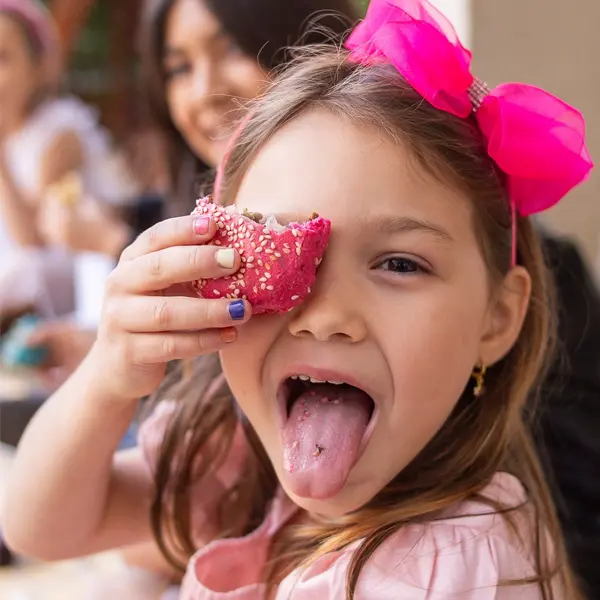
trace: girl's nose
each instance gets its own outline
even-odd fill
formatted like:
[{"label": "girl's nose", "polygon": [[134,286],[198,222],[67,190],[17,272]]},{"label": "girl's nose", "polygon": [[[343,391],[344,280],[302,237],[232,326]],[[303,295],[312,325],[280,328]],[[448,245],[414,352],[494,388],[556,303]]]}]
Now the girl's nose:
[{"label": "girl's nose", "polygon": [[328,342],[337,341],[345,343],[359,343],[367,337],[367,326],[358,295],[345,288],[336,283],[317,282],[313,293],[301,307],[295,311],[288,325],[290,333],[297,337],[311,337],[320,342]]},{"label": "girl's nose", "polygon": [[197,62],[194,68],[191,88],[189,91],[189,100],[197,102],[206,102],[210,97],[224,92],[223,87],[223,78],[221,75],[219,65],[213,60],[209,58]]}]

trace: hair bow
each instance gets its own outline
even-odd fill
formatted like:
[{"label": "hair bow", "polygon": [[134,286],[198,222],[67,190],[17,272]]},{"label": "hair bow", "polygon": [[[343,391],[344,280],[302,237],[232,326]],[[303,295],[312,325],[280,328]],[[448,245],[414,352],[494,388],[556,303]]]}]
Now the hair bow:
[{"label": "hair bow", "polygon": [[460,42],[450,22],[425,0],[371,0],[365,19],[355,29],[346,42],[352,59],[364,64],[390,62],[417,92],[436,108],[464,118],[473,113],[486,142],[489,155],[507,176],[508,192],[512,210],[526,216],[546,210],[555,204],[569,191],[587,177],[593,165],[585,145],[585,121],[580,112],[558,98],[539,88],[521,83],[506,83],[491,90],[470,73],[471,54]]}]

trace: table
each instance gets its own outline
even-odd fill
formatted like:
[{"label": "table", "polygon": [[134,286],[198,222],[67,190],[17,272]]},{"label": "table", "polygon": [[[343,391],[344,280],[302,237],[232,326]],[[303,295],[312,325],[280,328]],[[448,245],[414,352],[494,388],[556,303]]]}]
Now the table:
[{"label": "table", "polygon": [[27,398],[33,396],[37,396],[44,393],[44,390],[32,375],[32,374],[26,371],[12,371],[0,366],[0,399],[7,401],[15,401]]},{"label": "table", "polygon": [[0,569],[0,599],[8,600],[159,600],[168,587],[167,581],[148,573],[126,567],[118,554],[113,552],[75,560],[41,564],[33,564],[16,568],[8,568]]}]

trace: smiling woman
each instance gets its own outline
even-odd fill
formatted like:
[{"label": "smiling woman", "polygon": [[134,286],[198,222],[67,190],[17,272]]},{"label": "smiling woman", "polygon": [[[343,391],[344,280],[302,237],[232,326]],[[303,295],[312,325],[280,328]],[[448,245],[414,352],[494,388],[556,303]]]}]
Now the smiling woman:
[{"label": "smiling woman", "polygon": [[[270,79],[272,69],[286,60],[286,47],[299,43],[331,42],[340,43],[343,35],[356,21],[358,14],[353,0],[252,0],[150,0],[143,15],[142,46],[145,77],[152,109],[169,142],[168,157],[174,194],[179,201],[177,212],[190,212],[193,200],[200,195],[196,188],[202,173],[219,163],[242,107],[261,92]],[[320,30],[310,27],[317,21]]]}]

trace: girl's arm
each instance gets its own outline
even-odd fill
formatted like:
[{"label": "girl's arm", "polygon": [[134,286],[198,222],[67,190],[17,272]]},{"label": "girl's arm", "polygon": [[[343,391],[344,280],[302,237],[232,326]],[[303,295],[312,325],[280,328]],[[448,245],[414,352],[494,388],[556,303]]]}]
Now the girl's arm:
[{"label": "girl's arm", "polygon": [[[20,442],[6,497],[3,525],[6,540],[17,552],[45,559],[59,559],[152,541],[149,506],[153,493],[152,476],[139,450],[114,455],[137,409],[137,399],[153,393],[163,380],[168,361],[192,358],[217,351],[236,340],[235,326],[250,319],[251,308],[246,302],[237,301],[236,311],[231,311],[230,300],[207,300],[198,297],[186,283],[198,278],[215,278],[233,274],[239,269],[241,258],[235,251],[208,245],[216,230],[214,222],[190,216],[162,222],[143,234],[127,249],[107,283],[102,316],[96,340],[90,352],[69,380],[38,411]],[[240,306],[244,307],[244,318],[236,320]]]},{"label": "girl's arm", "polygon": [[83,161],[83,150],[78,137],[72,132],[63,132],[56,137],[44,154],[40,168],[38,197],[33,201],[22,193],[16,185],[3,158],[0,158],[0,213],[13,240],[21,246],[38,246],[43,245],[43,241],[35,225],[39,200],[48,186],[58,181],[65,175],[80,168]]},{"label": "girl's arm", "polygon": [[148,515],[152,489],[151,477],[138,449],[114,454],[135,413],[137,404],[134,398],[127,401],[106,394],[103,385],[95,380],[93,361],[87,358],[69,381],[42,406],[27,429],[19,447],[8,491],[3,522],[3,532],[9,545],[19,553],[45,560],[64,559],[152,540]]}]

